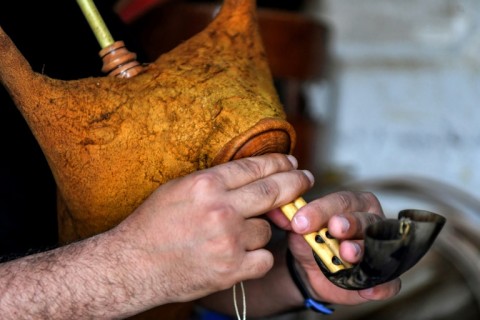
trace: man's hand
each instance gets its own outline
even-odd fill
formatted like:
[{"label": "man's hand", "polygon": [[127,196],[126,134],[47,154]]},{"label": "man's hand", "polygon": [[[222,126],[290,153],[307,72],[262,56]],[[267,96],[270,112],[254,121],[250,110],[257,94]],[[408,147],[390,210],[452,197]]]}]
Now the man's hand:
[{"label": "man's hand", "polygon": [[230,162],[171,181],[158,188],[152,195],[118,226],[99,235],[52,250],[0,264],[0,308],[3,319],[34,318],[58,319],[99,318],[123,318],[162,304],[194,300],[216,291],[229,288],[240,281],[263,277],[273,266],[273,255],[263,248],[271,238],[270,224],[260,215],[292,200],[312,186],[313,179],[310,173],[296,169],[296,160],[290,156],[274,154]]},{"label": "man's hand", "polygon": [[194,173],[186,177],[174,180],[158,188],[118,229],[131,244],[144,253],[139,261],[148,263],[143,271],[151,275],[152,290],[157,291],[153,295],[169,297],[164,302],[192,300],[220,290],[226,289],[243,280],[262,277],[273,267],[273,255],[264,248],[270,239],[271,231],[269,224],[261,215],[291,200],[311,187],[314,181],[310,173],[296,169],[296,160],[290,156],[275,154],[239,160]]},{"label": "man's hand", "polygon": [[[280,227],[294,232],[289,234],[289,246],[298,264],[300,269],[304,271],[304,281],[310,285],[311,292],[316,299],[332,303],[349,305],[362,303],[373,300],[381,300],[389,298],[399,293],[401,283],[399,279],[368,289],[355,291],[342,289],[331,283],[322,273],[312,255],[312,250],[308,245],[302,235],[318,231],[327,226],[331,235],[340,241],[340,255],[342,259],[353,264],[357,263],[361,260],[363,252],[363,236],[365,228],[369,225],[385,217],[379,201],[373,194],[366,192],[355,192],[343,191],[330,194],[324,197],[315,200],[300,209],[295,215],[291,223],[279,210],[274,210],[268,214],[271,220]],[[297,298],[302,299],[298,293]]]}]

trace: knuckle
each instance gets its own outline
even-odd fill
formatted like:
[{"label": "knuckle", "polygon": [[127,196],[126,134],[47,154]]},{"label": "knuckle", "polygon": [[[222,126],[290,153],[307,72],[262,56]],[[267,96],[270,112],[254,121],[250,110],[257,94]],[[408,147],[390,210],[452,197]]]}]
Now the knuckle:
[{"label": "knuckle", "polygon": [[312,183],[310,179],[303,173],[301,173],[296,181],[298,184],[295,185],[296,189],[307,189],[311,187],[312,185]]},{"label": "knuckle", "polygon": [[224,268],[220,268],[220,270],[224,269],[228,269],[231,263],[234,259],[234,255],[233,253],[237,251],[236,248],[236,240],[232,237],[227,237],[229,236],[225,237],[222,237],[224,238],[218,240],[216,247],[218,251],[218,252],[222,257],[221,261],[224,261],[219,266]]},{"label": "knuckle", "polygon": [[272,199],[272,204],[276,203],[278,196],[280,193],[280,188],[277,184],[272,181],[268,181],[264,180],[266,181],[261,181],[258,186],[258,197],[268,199]]},{"label": "knuckle", "polygon": [[237,162],[243,172],[245,172],[250,175],[250,176],[255,177],[263,176],[264,169],[264,165],[260,165],[262,164],[258,161],[256,161],[253,159],[248,158],[241,161]]},{"label": "knuckle", "polygon": [[[262,157],[256,157],[244,158],[234,162],[232,169],[237,170],[249,175],[254,178],[265,177],[267,174],[267,172],[274,171],[282,171],[292,166],[290,162],[286,156],[281,154],[269,154]],[[268,161],[264,158],[268,156]]]},{"label": "knuckle", "polygon": [[223,237],[215,239],[215,244],[213,245],[215,249],[215,259],[211,261],[210,267],[216,274],[224,276],[233,272],[237,263],[238,258],[236,253],[238,252],[237,247],[238,243],[235,238],[227,235]]},{"label": "knuckle", "polygon": [[380,203],[377,197],[374,193],[370,192],[363,192],[362,191],[361,196],[365,201],[369,207],[375,207],[380,206]]},{"label": "knuckle", "polygon": [[230,241],[224,241],[224,245],[219,246],[220,249],[224,248],[223,255],[217,261],[213,262],[210,266],[217,276],[221,278],[227,278],[232,276],[238,269],[239,264],[240,265],[241,261],[239,261],[238,256],[234,256],[232,249]]},{"label": "knuckle", "polygon": [[367,213],[362,215],[363,219],[363,224],[365,228],[372,224],[373,224],[383,219],[381,216],[374,214]]},{"label": "knuckle", "polygon": [[342,211],[346,211],[350,209],[352,205],[352,199],[351,197],[352,193],[347,191],[340,191],[336,193],[337,201]]},{"label": "knuckle", "polygon": [[193,177],[192,188],[192,189],[197,190],[201,190],[199,191],[205,192],[205,190],[209,190],[214,189],[217,184],[219,183],[219,179],[218,178],[214,173],[210,172],[203,172]]},{"label": "knuckle", "polygon": [[216,203],[214,208],[210,208],[205,218],[205,222],[207,225],[222,226],[227,225],[225,224],[230,224],[233,219],[235,215],[235,209],[229,204]]}]

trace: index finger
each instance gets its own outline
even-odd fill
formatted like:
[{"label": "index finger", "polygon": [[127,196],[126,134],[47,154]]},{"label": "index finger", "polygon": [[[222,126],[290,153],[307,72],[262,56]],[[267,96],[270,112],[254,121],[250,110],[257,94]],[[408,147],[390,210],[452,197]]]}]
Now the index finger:
[{"label": "index finger", "polygon": [[276,173],[264,178],[260,179],[236,189],[228,192],[229,203],[233,204],[244,217],[251,217],[259,215],[292,201],[307,190],[313,186],[314,178],[312,174],[306,170],[291,170],[287,172]]},{"label": "index finger", "polygon": [[298,163],[295,157],[291,155],[279,154],[267,154],[264,155],[240,159],[228,162],[215,167],[215,173],[218,177],[228,189],[232,190],[276,173],[289,171],[297,168]]}]

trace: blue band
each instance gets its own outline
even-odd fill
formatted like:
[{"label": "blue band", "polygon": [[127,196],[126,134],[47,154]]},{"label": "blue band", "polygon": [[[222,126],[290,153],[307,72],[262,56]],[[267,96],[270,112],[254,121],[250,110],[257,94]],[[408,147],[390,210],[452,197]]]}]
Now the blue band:
[{"label": "blue band", "polygon": [[322,303],[318,301],[316,301],[311,298],[307,298],[304,302],[306,307],[315,311],[321,313],[328,315],[332,314],[334,311],[333,309],[329,308]]}]

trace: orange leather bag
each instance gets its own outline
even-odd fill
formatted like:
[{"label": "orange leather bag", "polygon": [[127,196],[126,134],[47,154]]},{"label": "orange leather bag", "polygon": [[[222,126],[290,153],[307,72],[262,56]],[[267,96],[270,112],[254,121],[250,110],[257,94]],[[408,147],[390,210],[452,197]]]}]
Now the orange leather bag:
[{"label": "orange leather bag", "polygon": [[[254,0],[226,0],[216,18],[201,32],[145,67],[145,71],[133,78],[95,77],[64,81],[34,72],[5,32],[0,27],[0,79],[9,92],[42,148],[53,174],[58,190],[58,217],[60,242],[66,243],[94,235],[113,227],[128,215],[158,186],[172,179],[234,159],[271,152],[291,153],[295,144],[295,133],[292,126],[285,120],[285,114],[275,91],[256,20],[256,4]],[[152,314],[162,314],[161,319],[183,319],[191,308],[176,305],[164,307]]]}]

